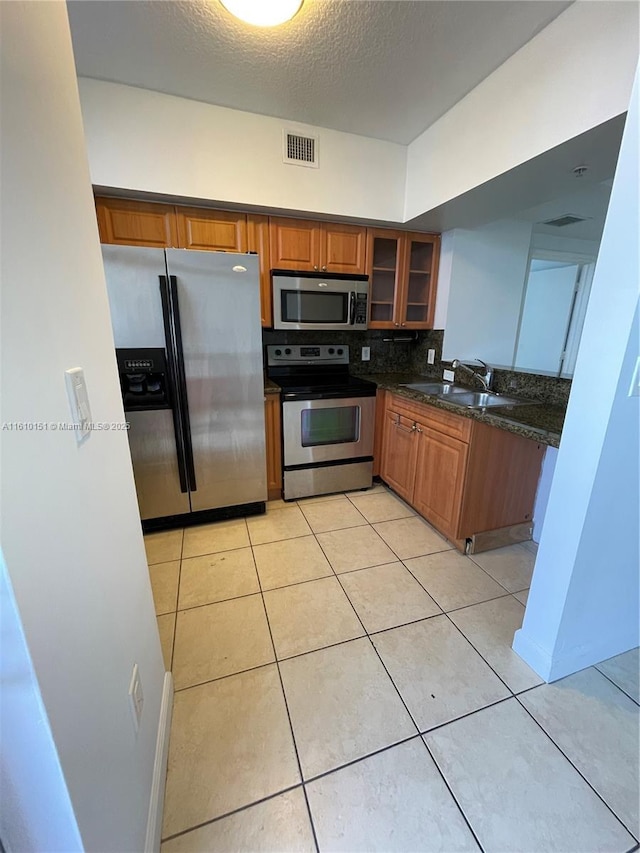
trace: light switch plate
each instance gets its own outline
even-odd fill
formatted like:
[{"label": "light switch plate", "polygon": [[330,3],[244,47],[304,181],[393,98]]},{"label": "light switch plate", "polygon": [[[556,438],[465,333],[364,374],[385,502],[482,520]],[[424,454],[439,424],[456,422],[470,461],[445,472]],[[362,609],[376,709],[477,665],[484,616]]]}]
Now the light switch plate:
[{"label": "light switch plate", "polygon": [[370,347],[368,346],[363,346],[361,349],[361,360],[364,361],[369,361],[370,359]]},{"label": "light switch plate", "polygon": [[427,362],[428,364],[433,365],[435,361],[435,349],[428,349]]},{"label": "light switch plate", "polygon": [[83,369],[77,367],[65,370],[65,379],[76,440],[79,444],[90,436],[91,412]]}]

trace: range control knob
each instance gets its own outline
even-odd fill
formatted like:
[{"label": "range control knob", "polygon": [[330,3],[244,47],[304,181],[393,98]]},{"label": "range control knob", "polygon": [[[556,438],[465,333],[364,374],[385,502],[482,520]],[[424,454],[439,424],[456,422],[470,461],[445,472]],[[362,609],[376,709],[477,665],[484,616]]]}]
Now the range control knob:
[{"label": "range control knob", "polygon": [[333,355],[335,351],[333,347],[331,347],[328,349],[328,353],[331,355]]},{"label": "range control knob", "polygon": [[291,354],[291,350],[290,348],[286,348],[284,352],[285,352],[285,355],[289,355]]},{"label": "range control knob", "polygon": [[275,351],[275,355],[277,356],[281,356],[282,354],[282,353],[281,349],[276,349]]}]

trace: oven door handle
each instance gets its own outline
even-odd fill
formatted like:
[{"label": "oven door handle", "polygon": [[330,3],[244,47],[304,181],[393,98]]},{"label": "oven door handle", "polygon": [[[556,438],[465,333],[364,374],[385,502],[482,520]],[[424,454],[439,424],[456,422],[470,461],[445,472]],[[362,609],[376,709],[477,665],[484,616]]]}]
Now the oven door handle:
[{"label": "oven door handle", "polygon": [[355,299],[356,295],[355,291],[349,291],[349,303],[348,307],[349,317],[349,325],[354,325],[355,319],[355,307],[356,301]]}]

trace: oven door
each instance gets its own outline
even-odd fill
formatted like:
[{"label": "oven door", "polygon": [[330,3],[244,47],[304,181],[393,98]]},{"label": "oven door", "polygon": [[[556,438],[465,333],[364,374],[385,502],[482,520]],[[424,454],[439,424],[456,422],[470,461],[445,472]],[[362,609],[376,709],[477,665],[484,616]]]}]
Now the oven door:
[{"label": "oven door", "polygon": [[375,413],[375,396],[283,401],[283,426],[284,466],[305,465],[372,456]]}]

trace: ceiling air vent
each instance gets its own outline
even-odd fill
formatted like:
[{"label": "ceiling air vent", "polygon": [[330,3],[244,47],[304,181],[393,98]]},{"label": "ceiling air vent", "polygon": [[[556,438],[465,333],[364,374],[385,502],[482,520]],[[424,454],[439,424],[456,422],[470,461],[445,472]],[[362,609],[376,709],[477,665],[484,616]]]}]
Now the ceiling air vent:
[{"label": "ceiling air vent", "polygon": [[283,162],[287,164],[291,164],[315,168],[318,168],[318,137],[298,134],[284,129],[283,134]]},{"label": "ceiling air vent", "polygon": [[567,214],[562,216],[542,222],[541,224],[556,227],[562,227],[584,221],[586,220],[586,218],[571,214]]}]

